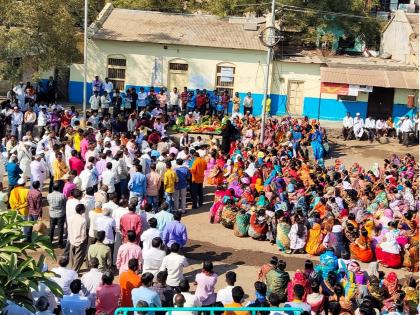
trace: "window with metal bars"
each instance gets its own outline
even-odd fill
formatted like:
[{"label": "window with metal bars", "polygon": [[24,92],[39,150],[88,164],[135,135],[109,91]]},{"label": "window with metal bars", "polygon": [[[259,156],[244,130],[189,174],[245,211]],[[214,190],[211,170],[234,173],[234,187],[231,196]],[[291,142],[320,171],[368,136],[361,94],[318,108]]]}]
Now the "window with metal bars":
[{"label": "window with metal bars", "polygon": [[120,58],[108,58],[108,65],[107,69],[108,74],[107,76],[109,80],[113,83],[115,89],[118,89],[122,91],[124,90],[126,73],[126,59]]},{"label": "window with metal bars", "polygon": [[188,64],[180,63],[170,63],[169,65],[169,69],[171,70],[180,71],[188,71]]},{"label": "window with metal bars", "polygon": [[229,95],[232,96],[233,94],[234,84],[235,68],[234,66],[229,64],[230,65],[218,65],[216,71],[216,82],[215,87],[219,94],[224,91],[228,91]]}]

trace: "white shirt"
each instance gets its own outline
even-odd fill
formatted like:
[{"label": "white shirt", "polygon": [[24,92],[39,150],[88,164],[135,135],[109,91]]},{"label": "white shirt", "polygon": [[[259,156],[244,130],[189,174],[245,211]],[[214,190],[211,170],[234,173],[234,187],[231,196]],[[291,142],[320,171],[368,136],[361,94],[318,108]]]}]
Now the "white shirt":
[{"label": "white shirt", "polygon": [[52,280],[58,284],[62,289],[63,291],[63,295],[66,295],[71,293],[70,288],[70,284],[73,280],[78,279],[78,275],[74,270],[66,268],[60,267],[58,267],[51,269],[51,273],[52,272],[60,276],[61,277],[52,277]]},{"label": "white shirt", "polygon": [[359,128],[363,128],[364,124],[363,119],[359,117],[355,117],[353,121],[354,121],[354,127]]},{"label": "white shirt", "polygon": [[232,294],[232,290],[234,286],[226,286],[225,288],[221,289],[217,292],[217,296],[216,301],[218,302],[222,302],[224,305],[233,302]]},{"label": "white shirt", "polygon": [[345,128],[349,128],[353,127],[353,118],[351,117],[345,116],[343,120],[343,125]]},{"label": "white shirt", "polygon": [[102,176],[102,184],[107,186],[108,188],[108,193],[112,193],[115,192],[116,175],[115,174],[112,170],[107,169],[102,173],[101,178]]},{"label": "white shirt", "polygon": [[387,127],[387,125],[385,121],[378,119],[376,122],[376,129],[380,130],[388,128]]},{"label": "white shirt", "polygon": [[[188,292],[181,292],[185,299],[184,308],[189,307],[200,307],[201,305],[201,303],[199,299],[195,294]],[[188,312],[182,311],[183,314],[181,315],[195,315],[199,312]],[[174,295],[173,301],[175,304],[175,297]]]},{"label": "white shirt", "polygon": [[30,164],[31,177],[31,181],[34,182],[34,181],[38,181],[42,184],[46,179],[47,171],[45,164],[40,161],[36,160],[33,160]]},{"label": "white shirt", "polygon": [[81,281],[86,290],[84,293],[90,301],[91,308],[95,308],[96,302],[96,290],[101,284],[102,286],[102,274],[98,269],[92,268],[91,270],[82,276]]},{"label": "white shirt", "polygon": [[102,208],[105,209],[110,209],[111,211],[111,213],[118,208],[119,208],[119,206],[111,200],[107,202],[102,205]]},{"label": "white shirt", "polygon": [[148,229],[142,233],[141,238],[141,240],[143,244],[143,250],[147,250],[151,248],[152,246],[152,242],[153,238],[158,237],[162,236],[161,235],[160,231],[156,228],[150,228]]},{"label": "white shirt", "polygon": [[103,95],[102,95],[100,99],[102,108],[109,108],[109,106],[111,102],[110,96],[108,94],[107,96]]},{"label": "white shirt", "polygon": [[89,187],[92,187],[98,183],[96,182],[98,182],[96,173],[94,172],[94,168],[91,169],[85,168],[80,174],[79,176],[81,181],[81,190],[84,191]]},{"label": "white shirt", "polygon": [[103,85],[104,89],[108,94],[112,92],[113,90],[113,83],[110,81],[106,82],[103,82]]},{"label": "white shirt", "polygon": [[128,208],[118,207],[117,209],[113,210],[112,214],[112,218],[114,219],[116,226],[116,232],[120,233],[120,223],[121,217],[125,214],[129,212]]},{"label": "white shirt", "polygon": [[176,93],[175,94],[172,90],[170,93],[170,101],[169,99],[170,105],[174,106],[175,105],[179,105],[180,100],[180,96],[178,92]]},{"label": "white shirt", "polygon": [[403,132],[409,132],[413,130],[413,124],[411,120],[412,119],[404,119],[404,120],[401,125],[400,130]]},{"label": "white shirt", "polygon": [[12,116],[11,117],[11,125],[22,125],[23,121],[23,113],[19,111],[20,112],[13,112]]},{"label": "white shirt", "polygon": [[114,242],[114,235],[113,231],[115,230],[116,226],[115,221],[112,217],[104,215],[102,215],[97,217],[96,221],[96,225],[97,231],[105,231],[105,238],[103,242],[105,244],[113,244]]},{"label": "white shirt", "polygon": [[168,275],[167,280],[167,284],[174,287],[178,286],[180,281],[184,279],[183,272],[183,268],[188,266],[187,259],[183,256],[176,253],[171,253],[164,257],[159,271],[163,271],[167,270]]},{"label": "white shirt", "polygon": [[66,203],[66,220],[68,224],[70,218],[75,214],[76,214],[76,210],[75,209],[77,205],[81,203],[81,201],[77,199],[73,198],[69,198]]},{"label": "white shirt", "polygon": [[41,126],[46,126],[48,119],[48,115],[45,111],[45,114],[42,110],[38,115],[38,125]]},{"label": "white shirt", "polygon": [[22,85],[18,85],[14,87],[13,90],[15,93],[18,99],[19,99],[23,100],[25,97],[25,87],[24,85],[20,86]]},{"label": "white shirt", "polygon": [[100,97],[101,96],[97,95],[98,96],[92,95],[89,100],[89,104],[90,104],[92,110],[98,110],[99,108],[100,101]]},{"label": "white shirt", "polygon": [[374,119],[372,118],[367,118],[365,121],[365,128],[374,129],[375,129],[376,125],[376,123]]},{"label": "white shirt", "polygon": [[142,273],[149,272],[153,274],[155,277],[157,273],[158,273],[163,261],[163,260],[166,256],[166,255],[165,251],[153,247],[149,249],[142,251],[143,263],[143,268]]}]

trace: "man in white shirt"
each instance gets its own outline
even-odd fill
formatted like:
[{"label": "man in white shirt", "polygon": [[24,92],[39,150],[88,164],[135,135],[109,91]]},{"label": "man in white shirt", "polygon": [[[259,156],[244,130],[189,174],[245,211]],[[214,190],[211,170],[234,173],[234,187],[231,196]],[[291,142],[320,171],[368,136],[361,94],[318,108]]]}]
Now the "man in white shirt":
[{"label": "man in white shirt", "polygon": [[90,97],[89,102],[92,111],[93,110],[97,111],[99,110],[100,102],[100,98],[99,93],[98,91],[94,91],[94,94]]},{"label": "man in white shirt", "polygon": [[16,95],[16,99],[18,100],[18,104],[20,108],[23,108],[25,105],[25,87],[23,82],[20,82],[19,85],[15,86],[13,89],[13,91]]},{"label": "man in white shirt", "polygon": [[244,99],[243,104],[244,110],[244,114],[247,114],[248,111],[252,116],[253,112],[253,99],[251,93],[252,92],[248,92],[246,97]]},{"label": "man in white shirt", "polygon": [[179,254],[180,244],[174,242],[170,247],[170,254],[163,258],[161,268],[160,266],[160,271],[167,271],[168,275],[167,284],[172,287],[178,287],[181,280],[184,279],[183,268],[188,266],[187,260],[184,256]]},{"label": "man in white shirt", "polygon": [[42,138],[45,132],[45,128],[47,124],[49,117],[49,116],[45,107],[42,107],[41,111],[39,112],[37,121],[38,125],[38,129],[39,137]]},{"label": "man in white shirt", "polygon": [[102,285],[102,272],[100,272],[98,268],[99,266],[99,262],[98,258],[94,257],[89,260],[90,271],[82,276],[81,281],[83,285],[83,294],[89,299],[90,303],[90,308],[92,309],[96,308],[96,289]]},{"label": "man in white shirt", "polygon": [[407,114],[404,118],[404,119],[401,124],[400,130],[402,134],[402,144],[408,147],[409,139],[409,135],[413,130],[413,123],[411,119],[410,119],[408,115]]},{"label": "man in white shirt", "polygon": [[109,82],[109,78],[105,78],[105,82],[103,84],[104,91],[106,91],[109,96],[113,91],[113,84],[110,80]]},{"label": "man in white shirt", "polygon": [[376,121],[376,131],[378,141],[379,139],[379,138],[384,136],[387,132],[387,125],[384,119],[382,118],[381,118]]},{"label": "man in white shirt", "polygon": [[230,271],[226,273],[226,281],[227,285],[225,288],[221,289],[217,292],[217,296],[216,300],[217,302],[221,302],[225,305],[228,304],[233,303],[232,292],[233,287],[235,286],[236,278],[236,273],[232,271]]},{"label": "man in white shirt", "polygon": [[147,250],[151,248],[153,239],[157,237],[161,237],[161,233],[157,228],[157,222],[156,218],[153,217],[148,220],[149,229],[146,230],[142,233],[141,237],[141,241],[143,246],[142,248],[143,250]]},{"label": "man in white shirt", "polygon": [[376,135],[376,121],[371,116],[367,116],[369,117],[365,120],[365,129],[368,135],[368,140],[372,143]]},{"label": "man in white shirt", "polygon": [[103,242],[103,244],[108,245],[111,249],[111,255],[112,255],[114,240],[114,233],[116,228],[116,224],[114,219],[111,216],[111,214],[112,210],[103,206],[103,207],[102,211],[103,215],[97,217],[96,220],[96,225],[97,231],[104,231],[105,233],[105,238]]},{"label": "man in white shirt", "polygon": [[41,162],[42,158],[40,154],[36,154],[38,155],[35,155],[35,159],[30,163],[31,181],[32,184],[35,180],[40,182],[41,192],[46,179],[47,173],[47,169],[45,163]]},{"label": "man in white shirt", "polygon": [[[73,270],[67,267],[69,263],[69,261],[68,257],[64,256],[63,256],[59,258],[58,263],[59,267],[54,268],[50,271],[58,275],[57,277],[55,276],[51,278],[51,279],[59,285],[63,291],[63,295],[68,295],[71,293],[70,288],[70,284],[73,280],[78,279],[78,273]],[[57,300],[58,302],[58,297]]]},{"label": "man in white shirt", "polygon": [[106,166],[106,170],[102,172],[101,178],[102,184],[102,185],[106,185],[108,188],[108,193],[112,193],[115,192],[116,176],[115,172],[112,171],[113,166],[112,162],[107,162]]},{"label": "man in white shirt", "polygon": [[[189,283],[187,279],[183,279],[182,281],[181,279],[179,286],[179,290],[184,297],[185,299],[184,308],[190,307],[198,307],[202,306],[202,304],[199,298],[195,294],[190,292],[190,287]],[[199,313],[197,312],[190,312],[182,311],[183,315],[196,315]]]},{"label": "man in white shirt", "polygon": [[147,104],[146,105],[147,94],[144,90],[144,88],[142,87],[140,87],[140,92],[138,94],[137,106],[139,110],[140,111],[145,108]]},{"label": "man in white shirt", "polygon": [[115,233],[114,251],[113,258],[113,262],[115,265],[117,257],[118,251],[118,250],[122,243],[122,236],[120,230],[120,223],[121,217],[129,212],[128,207],[128,203],[127,199],[122,199],[119,204],[120,204],[119,207],[112,212],[112,218],[114,219],[116,228],[115,229],[116,235]]},{"label": "man in white shirt", "polygon": [[343,120],[343,127],[342,131],[344,140],[350,139],[354,138],[352,137],[353,123],[353,119],[348,111],[347,113]]},{"label": "man in white shirt", "polygon": [[180,95],[178,92],[177,87],[175,87],[174,86],[173,91],[170,92],[169,102],[171,110],[174,111],[174,110],[179,111],[180,109],[179,104],[180,106]]},{"label": "man in white shirt", "polygon": [[111,103],[111,99],[109,93],[106,91],[105,90],[103,94],[100,98],[100,102],[102,109],[102,115],[104,116],[108,114],[109,112],[109,108]]},{"label": "man in white shirt", "polygon": [[84,170],[80,173],[79,177],[81,181],[81,189],[82,191],[86,191],[90,188],[92,188],[98,184],[98,176],[97,171],[93,164],[90,163],[86,165]]},{"label": "man in white shirt", "polygon": [[17,106],[15,106],[13,112],[11,116],[11,123],[12,131],[12,135],[15,135],[18,140],[21,140],[22,136],[22,135],[23,113],[21,112]]},{"label": "man in white shirt", "polygon": [[68,199],[66,203],[66,219],[67,223],[68,221],[76,212],[76,206],[79,204],[81,204],[81,201],[83,194],[80,190],[76,189],[75,189],[71,192],[71,196]]},{"label": "man in white shirt", "polygon": [[364,122],[362,118],[360,117],[360,113],[356,113],[356,116],[353,121],[353,131],[355,136],[357,140],[361,140],[365,131],[364,130]]},{"label": "man in white shirt", "polygon": [[143,268],[142,270],[143,274],[147,272],[149,272],[156,276],[162,264],[163,260],[166,256],[166,254],[164,250],[162,250],[162,242],[163,244],[162,239],[157,237],[152,240],[152,247],[147,250],[142,251],[143,263]]}]

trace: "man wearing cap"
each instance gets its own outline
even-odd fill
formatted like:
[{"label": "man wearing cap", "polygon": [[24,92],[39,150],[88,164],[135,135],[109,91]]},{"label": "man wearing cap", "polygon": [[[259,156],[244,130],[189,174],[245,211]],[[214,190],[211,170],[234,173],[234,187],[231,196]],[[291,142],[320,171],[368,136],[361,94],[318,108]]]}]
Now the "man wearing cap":
[{"label": "man wearing cap", "polygon": [[47,171],[47,169],[45,163],[42,163],[42,158],[40,154],[36,154],[34,159],[30,164],[31,179],[31,183],[37,181],[40,183],[41,191],[42,191],[43,186],[46,179]]},{"label": "man wearing cap", "polygon": [[355,136],[357,140],[361,140],[363,136],[364,132],[364,124],[363,120],[360,116],[360,113],[356,113],[356,117],[354,118],[353,125],[353,129]]},{"label": "man wearing cap", "polygon": [[[28,215],[29,211],[28,206],[28,195],[29,191],[30,190],[25,187],[25,182],[23,178],[21,178],[17,181],[17,185],[11,190],[9,198],[9,203],[12,211],[18,211],[19,216],[20,215],[26,220],[28,219]],[[28,228],[24,227],[24,234],[28,236]]]}]

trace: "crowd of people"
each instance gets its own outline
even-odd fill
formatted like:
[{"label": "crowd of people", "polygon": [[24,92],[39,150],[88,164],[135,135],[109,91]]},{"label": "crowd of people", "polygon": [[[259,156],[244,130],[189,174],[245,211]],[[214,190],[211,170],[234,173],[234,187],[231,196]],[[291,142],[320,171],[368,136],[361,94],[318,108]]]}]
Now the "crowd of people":
[{"label": "crowd of people", "polygon": [[419,138],[419,115],[417,111],[416,118],[411,117],[407,115],[400,117],[396,122],[392,117],[375,119],[371,116],[368,116],[364,121],[359,112],[353,118],[349,111],[343,119],[343,127],[342,132],[344,140],[368,140],[372,142],[375,140],[381,142],[381,139],[398,138],[400,144],[407,146],[413,142],[413,138],[418,144]]},{"label": "crowd of people", "polygon": [[[39,222],[43,218],[49,218],[49,236],[53,245],[64,250],[56,266],[43,266],[56,274],[52,279],[62,288],[63,297],[54,296],[43,282],[31,295],[39,314],[113,314],[118,307],[200,307],[283,306],[300,308],[303,314],[414,314],[418,305],[417,283],[413,279],[401,284],[394,273],[382,274],[378,264],[398,268],[403,265],[412,271],[418,271],[417,187],[418,165],[411,155],[386,159],[383,166],[365,170],[356,164],[347,169],[339,160],[333,168],[324,167],[324,157],[329,154],[327,135],[316,120],[273,117],[267,120],[263,143],[259,142],[260,120],[252,116],[252,105],[241,115],[226,116],[221,112],[221,139],[183,134],[179,139],[171,138],[167,131],[174,107],[171,101],[155,102],[154,91],[146,93],[145,106],[131,93],[133,107],[122,106],[122,98],[109,81],[94,79],[90,110],[84,120],[75,108],[65,109],[56,104],[29,102],[23,108],[18,99],[6,104],[2,114],[6,117],[2,159],[0,176],[7,174],[8,188],[1,186],[0,209],[16,211],[26,220]],[[211,261],[206,261],[193,281],[185,277],[183,269],[189,265],[183,251],[188,241],[187,227],[182,222],[182,216],[204,206],[204,184],[216,186],[215,199],[210,210],[210,221],[234,230],[235,236],[272,241],[282,252],[320,255],[320,263],[315,266],[309,261],[293,275],[289,276],[284,260],[274,258],[262,266],[255,284],[255,298],[245,305],[243,288],[236,285],[236,273],[226,272],[226,286],[218,292],[215,288],[218,278]],[[31,314],[11,301],[5,310],[10,314]],[[33,230],[28,226],[23,232],[27,241],[31,241]],[[372,262],[367,272],[362,271],[359,261]],[[17,116],[35,116],[35,120],[21,120],[16,126]],[[227,315],[246,315],[248,312],[226,312]],[[43,193],[49,205],[43,209]],[[192,282],[196,285],[195,293],[190,292]],[[204,102],[205,111],[212,109]],[[186,205],[191,198],[191,211]],[[184,102],[181,93],[177,102]]]}]

